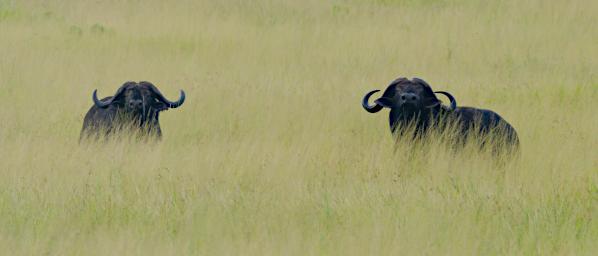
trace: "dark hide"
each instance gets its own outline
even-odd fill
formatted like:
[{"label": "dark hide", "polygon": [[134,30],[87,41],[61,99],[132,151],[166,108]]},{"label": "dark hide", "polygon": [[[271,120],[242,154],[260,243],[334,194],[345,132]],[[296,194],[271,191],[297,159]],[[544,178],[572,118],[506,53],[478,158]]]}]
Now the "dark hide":
[{"label": "dark hide", "polygon": [[95,90],[92,96],[94,104],[85,116],[80,139],[106,137],[119,131],[127,131],[160,139],[162,134],[159,123],[159,113],[170,108],[176,108],[183,104],[185,99],[185,95],[182,89],[180,99],[176,102],[172,102],[166,99],[153,84],[146,82],[125,82],[117,91],[114,96],[105,97],[101,100],[97,99]]},{"label": "dark hide", "polygon": [[[511,149],[518,147],[519,141],[517,134],[514,128],[498,114],[490,110],[480,109],[469,107],[457,107],[456,101],[453,96],[446,92],[434,91],[425,81],[415,78],[411,80],[404,78],[399,78],[391,83],[380,98],[375,100],[375,105],[369,106],[368,101],[370,96],[377,91],[372,91],[365,96],[362,102],[364,109],[371,113],[376,113],[384,107],[390,108],[389,123],[392,134],[403,139],[406,131],[413,131],[413,138],[425,136],[426,132],[432,128],[437,129],[442,129],[452,126],[458,133],[456,137],[460,142],[464,142],[470,137],[480,141],[482,145],[489,143],[505,146]],[[434,93],[445,94],[451,101],[450,106],[443,106]]]}]

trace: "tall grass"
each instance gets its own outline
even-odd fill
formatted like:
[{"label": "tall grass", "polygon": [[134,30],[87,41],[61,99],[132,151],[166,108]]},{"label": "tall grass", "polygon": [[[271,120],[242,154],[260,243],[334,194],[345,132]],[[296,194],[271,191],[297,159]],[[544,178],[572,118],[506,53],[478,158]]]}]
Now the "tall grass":
[{"label": "tall grass", "polygon": [[[396,254],[521,254],[590,255],[598,251],[598,86],[597,1],[568,1],[399,1],[235,1],[30,1],[0,1],[0,255],[68,255],[295,254],[381,255]],[[504,165],[494,165],[490,156],[471,147],[456,153],[434,139],[415,146],[403,140],[395,149],[388,127],[386,112],[371,116],[360,108],[359,100],[369,89],[382,89],[397,76],[422,77],[436,89],[451,91],[460,104],[496,110],[518,130],[522,147],[520,160]],[[138,143],[125,139],[99,144],[78,144],[83,117],[92,103],[91,92],[97,88],[100,98],[111,94],[127,80],[152,80],[168,98],[177,99],[179,88],[188,92],[185,105],[160,115],[164,139],[159,143]]]}]

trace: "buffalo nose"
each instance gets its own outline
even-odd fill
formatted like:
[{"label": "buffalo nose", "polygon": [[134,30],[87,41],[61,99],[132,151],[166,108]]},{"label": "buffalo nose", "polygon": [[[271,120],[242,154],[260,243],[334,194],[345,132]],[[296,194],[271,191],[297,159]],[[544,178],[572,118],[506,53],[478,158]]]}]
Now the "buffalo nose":
[{"label": "buffalo nose", "polygon": [[402,101],[411,102],[415,102],[419,100],[419,96],[413,93],[404,93],[402,94],[401,95],[401,99]]}]

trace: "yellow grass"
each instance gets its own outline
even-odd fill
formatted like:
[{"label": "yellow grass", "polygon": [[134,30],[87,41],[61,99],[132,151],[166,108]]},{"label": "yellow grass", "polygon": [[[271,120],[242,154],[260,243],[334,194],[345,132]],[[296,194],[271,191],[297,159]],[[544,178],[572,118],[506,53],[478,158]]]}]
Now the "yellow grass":
[{"label": "yellow grass", "polygon": [[[468,0],[288,1],[114,1],[0,1],[0,254],[5,255],[221,255],[472,255],[515,254],[592,255],[598,251],[598,21],[598,1],[478,1]],[[496,110],[518,130],[522,146],[520,161],[503,166],[494,164],[489,156],[470,147],[454,155],[442,144],[431,140],[420,146],[401,141],[395,154],[387,122],[387,110],[372,116],[361,109],[360,99],[368,90],[382,89],[397,76],[424,77],[435,89],[451,91],[460,104]],[[78,139],[83,117],[92,104],[91,93],[97,87],[100,97],[111,95],[125,80],[148,80],[156,84],[166,96],[176,100],[180,88],[187,92],[187,102],[180,108],[161,114],[163,142],[147,144],[126,140],[79,146]]]}]

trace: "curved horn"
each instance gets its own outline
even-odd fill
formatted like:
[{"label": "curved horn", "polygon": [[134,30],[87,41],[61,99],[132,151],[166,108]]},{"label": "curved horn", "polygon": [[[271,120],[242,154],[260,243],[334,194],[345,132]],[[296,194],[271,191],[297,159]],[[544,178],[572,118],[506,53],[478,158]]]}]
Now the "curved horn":
[{"label": "curved horn", "polygon": [[180,106],[184,103],[186,96],[183,90],[180,90],[180,95],[179,99],[175,102],[170,101],[163,96],[163,95],[154,85],[148,82],[147,85],[153,93],[155,93],[159,100],[168,105],[169,108],[176,108]]},{"label": "curved horn", "polygon": [[115,99],[121,95],[124,91],[132,82],[127,82],[121,86],[114,95],[114,96],[109,99],[105,101],[102,101],[97,98],[97,88],[93,93],[92,98],[96,106],[100,108],[105,108],[109,106]]},{"label": "curved horn", "polygon": [[436,91],[433,93],[437,93],[442,94],[449,98],[450,102],[450,107],[449,109],[450,111],[454,111],[456,109],[457,105],[457,103],[455,99],[450,93],[443,91]]},{"label": "curved horn", "polygon": [[97,98],[97,89],[93,92],[92,96],[93,102],[94,100],[95,106],[96,106],[100,108],[105,108],[109,106],[112,102],[114,98],[114,97],[111,98],[105,101],[102,101]]},{"label": "curved horn", "polygon": [[368,103],[370,97],[375,93],[381,91],[379,90],[373,90],[365,95],[362,101],[362,106],[367,112],[372,113],[377,113],[384,107],[378,104],[377,104],[370,106]]}]

